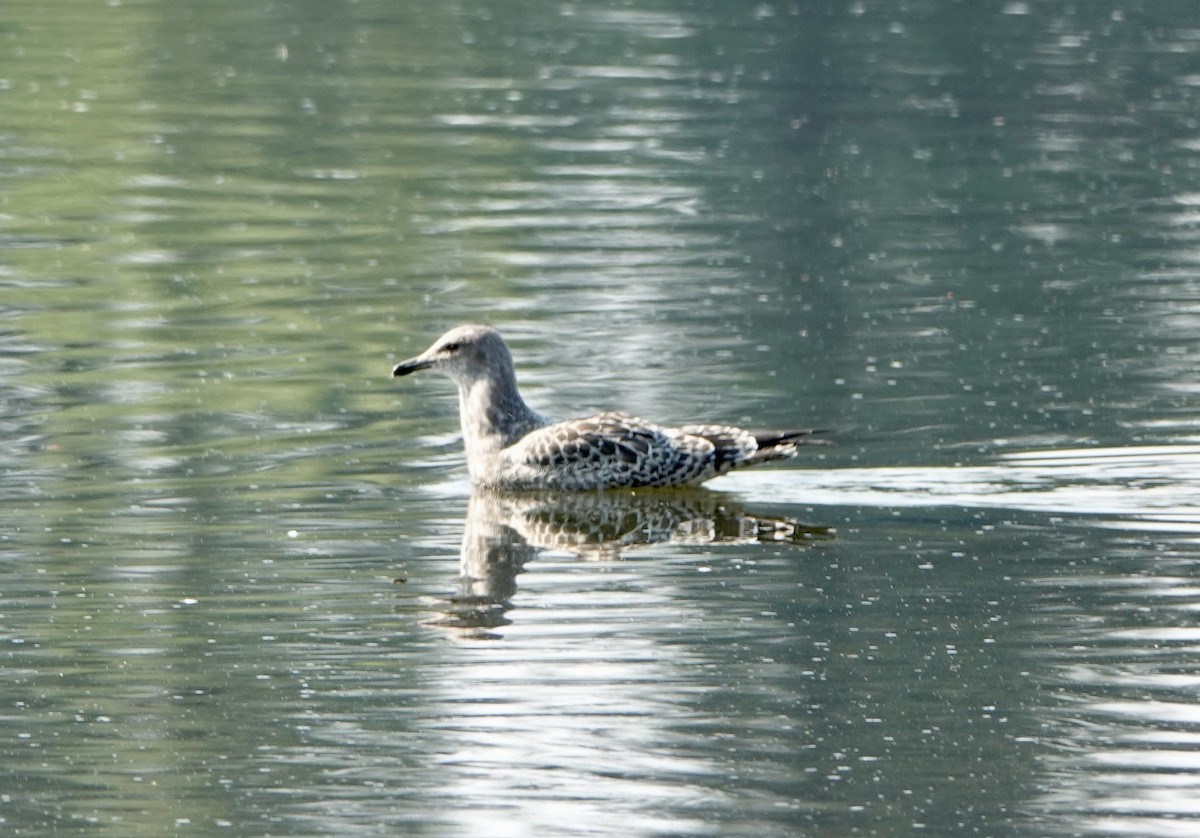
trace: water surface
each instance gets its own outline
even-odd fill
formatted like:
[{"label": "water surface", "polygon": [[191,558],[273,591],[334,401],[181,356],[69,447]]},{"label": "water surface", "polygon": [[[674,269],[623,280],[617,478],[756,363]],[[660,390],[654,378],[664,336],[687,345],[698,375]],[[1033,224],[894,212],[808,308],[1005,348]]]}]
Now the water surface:
[{"label": "water surface", "polygon": [[[799,835],[1191,835],[1197,827],[1198,357],[1197,23],[1191,3],[714,3],[510,4],[81,3],[8,3],[0,28],[0,382],[0,666],[0,820],[12,834],[194,834]],[[725,477],[697,495],[496,501],[473,494],[465,477],[451,387],[437,378],[389,381],[389,366],[459,321],[491,322],[509,336],[529,402],[554,416],[613,406],[665,420],[836,426],[839,442],[784,465]]]}]

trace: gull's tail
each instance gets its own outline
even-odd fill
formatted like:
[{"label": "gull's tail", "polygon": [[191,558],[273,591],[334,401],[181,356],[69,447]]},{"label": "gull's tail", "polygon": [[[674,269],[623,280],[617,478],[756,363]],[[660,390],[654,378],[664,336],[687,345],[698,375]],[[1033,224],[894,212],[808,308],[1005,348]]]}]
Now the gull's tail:
[{"label": "gull's tail", "polygon": [[752,432],[758,449],[744,460],[746,464],[758,463],[793,456],[801,445],[830,445],[833,441],[827,437],[833,433],[830,429],[798,429],[783,431],[764,431]]},{"label": "gull's tail", "polygon": [[723,474],[734,468],[792,456],[800,446],[811,444],[830,444],[830,440],[822,438],[832,432],[826,429],[800,429],[781,431],[748,431],[734,426],[712,425],[688,425],[679,429],[684,433],[704,438],[713,445],[713,475]]}]

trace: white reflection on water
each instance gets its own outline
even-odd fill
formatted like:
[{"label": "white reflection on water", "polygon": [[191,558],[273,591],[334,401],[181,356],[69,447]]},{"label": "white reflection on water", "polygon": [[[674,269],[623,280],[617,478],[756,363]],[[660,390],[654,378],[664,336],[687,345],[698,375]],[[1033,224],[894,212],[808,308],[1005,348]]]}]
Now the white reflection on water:
[{"label": "white reflection on water", "polygon": [[1028,801],[1026,812],[1036,834],[1192,836],[1198,834],[1196,818],[1200,813],[1200,706],[1196,700],[1200,628],[1192,624],[1200,602],[1188,551],[1163,547],[1159,561],[1147,563],[1142,533],[1181,533],[1188,542],[1200,531],[1200,445],[1165,445],[1021,452],[984,466],[745,472],[714,481],[714,487],[735,491],[742,497],[824,504],[894,507],[949,506],[1020,510],[1076,515],[1090,525],[1130,531],[1117,539],[1134,539],[1133,562],[1124,573],[1124,554],[1097,542],[1094,573],[1063,575],[1055,572],[1030,582],[1036,587],[1033,634],[1041,639],[1037,679],[1044,682],[1030,708],[1040,720],[1043,754],[1037,783],[1046,791]]},{"label": "white reflection on water", "polygon": [[[458,590],[423,600],[435,613],[427,623],[455,640],[492,640],[502,633],[511,643],[443,643],[419,676],[429,697],[417,703],[402,734],[357,715],[335,725],[313,724],[312,737],[336,748],[353,741],[357,759],[338,771],[336,781],[346,791],[333,803],[340,819],[372,817],[378,803],[368,784],[405,782],[391,778],[397,755],[412,752],[414,738],[436,784],[422,791],[424,817],[446,825],[436,834],[551,835],[582,831],[616,835],[790,834],[796,807],[811,804],[791,763],[804,736],[802,720],[788,716],[800,699],[786,666],[766,666],[757,655],[745,666],[726,659],[733,639],[761,630],[764,605],[753,598],[714,615],[695,594],[721,581],[693,565],[698,555],[682,553],[690,569],[682,575],[670,560],[619,561],[641,546],[769,543],[785,549],[831,538],[827,529],[799,527],[793,520],[752,515],[731,497],[709,492],[557,494],[500,494],[472,492],[463,529]],[[761,726],[739,735],[736,749],[719,706],[731,698],[722,685],[742,673],[736,699]],[[727,828],[717,818],[732,809],[751,826]],[[772,654],[785,656],[789,645],[807,645],[796,637],[772,644]],[[459,481],[434,488],[438,494],[457,495],[467,487]],[[690,640],[708,634],[728,640],[711,644]],[[329,816],[323,811],[304,814],[318,825]],[[394,710],[385,702],[379,711],[385,719]],[[536,569],[525,575],[525,564],[536,558]],[[348,674],[344,684],[361,690]]]},{"label": "white reflection on water", "polygon": [[898,467],[822,470],[779,469],[733,473],[710,483],[713,488],[734,492],[748,500],[830,505],[905,507],[942,506],[1001,508],[1084,515],[1106,526],[1127,526],[1164,531],[1200,532],[1200,444],[1035,451],[1007,455],[993,465],[915,468]]},{"label": "white reflection on water", "polygon": [[[1174,821],[1200,815],[1200,753],[1197,749],[1196,726],[1200,724],[1200,708],[1194,703],[1148,699],[1106,700],[1092,696],[1081,705],[1071,702],[1057,713],[1049,711],[1051,729],[1062,735],[1057,751],[1042,757],[1046,793],[1031,802],[1030,811],[1036,812],[1045,832],[1073,834],[1130,834],[1168,836],[1197,834],[1195,821]],[[1095,684],[1092,689],[1103,691],[1105,685]]]},{"label": "white reflection on water", "polygon": [[[1154,510],[1145,516],[1101,511],[1101,523],[1123,531],[1105,537],[1095,534],[1081,541],[1084,551],[1068,571],[1051,560],[1037,576],[1027,580],[1027,600],[1037,607],[1029,613],[1029,655],[1038,687],[1030,692],[1030,706],[1040,723],[1039,741],[1048,749],[1039,757],[1041,794],[1030,799],[1027,809],[1040,834],[1196,835],[1200,778],[1200,705],[1196,699],[1200,678],[1200,632],[1194,624],[1200,605],[1200,590],[1195,577],[1196,507],[1190,520],[1158,522]],[[1194,482],[1181,479],[1172,487],[1181,508],[1194,498]],[[1173,472],[1167,464],[1155,473],[1164,483]],[[1130,479],[1131,502],[1140,497],[1135,481]],[[1182,539],[1163,529],[1181,529]]]}]

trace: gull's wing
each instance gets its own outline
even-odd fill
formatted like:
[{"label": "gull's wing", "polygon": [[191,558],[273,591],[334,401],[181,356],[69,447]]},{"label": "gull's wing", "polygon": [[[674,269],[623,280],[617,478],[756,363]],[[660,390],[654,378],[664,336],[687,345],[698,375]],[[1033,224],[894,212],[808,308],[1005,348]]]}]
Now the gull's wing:
[{"label": "gull's wing", "polygon": [[714,475],[714,444],[704,438],[661,427],[631,415],[620,413],[602,413],[594,416],[558,422],[531,432],[507,450],[506,454],[513,465],[526,467],[544,476],[540,481],[544,488],[583,489],[688,485]]}]

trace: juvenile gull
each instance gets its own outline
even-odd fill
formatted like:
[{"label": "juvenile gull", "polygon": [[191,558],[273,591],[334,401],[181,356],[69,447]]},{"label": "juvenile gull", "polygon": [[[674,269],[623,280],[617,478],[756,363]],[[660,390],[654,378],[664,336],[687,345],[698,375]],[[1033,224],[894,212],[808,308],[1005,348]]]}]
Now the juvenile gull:
[{"label": "juvenile gull", "polygon": [[396,365],[391,374],[397,378],[428,368],[451,378],[458,385],[460,417],[469,472],[475,484],[502,489],[543,489],[577,491],[622,488],[696,486],[733,468],[791,456],[798,446],[812,441],[813,430],[752,432],[737,427],[711,424],[664,427],[629,414],[610,412],[556,422],[528,408],[518,391],[511,352],[497,331],[482,325],[462,325],[447,332],[423,353]]}]

